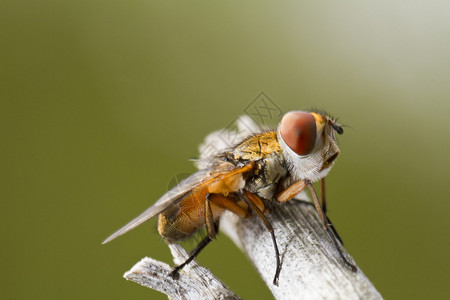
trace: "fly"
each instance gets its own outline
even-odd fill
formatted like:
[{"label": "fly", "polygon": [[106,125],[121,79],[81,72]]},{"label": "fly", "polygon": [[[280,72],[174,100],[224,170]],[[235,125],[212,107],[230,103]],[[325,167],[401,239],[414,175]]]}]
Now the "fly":
[{"label": "fly", "polygon": [[[197,163],[200,168],[197,172],[185,179],[165,194],[150,207],[123,227],[114,233],[102,243],[105,244],[158,215],[158,233],[169,243],[176,243],[188,238],[202,228],[206,227],[207,236],[202,240],[185,262],[174,268],[170,275],[175,278],[179,271],[190,262],[216,237],[220,218],[223,212],[229,211],[242,218],[248,218],[254,213],[260,218],[271,235],[274,245],[276,260],[276,269],[273,283],[277,285],[281,268],[280,257],[273,227],[266,217],[271,202],[282,203],[290,200],[306,188],[310,190],[316,210],[326,231],[339,253],[342,260],[353,272],[357,268],[346,259],[339,247],[336,238],[340,239],[333,227],[329,226],[329,221],[326,215],[325,178],[340,153],[334,133],[343,134],[343,129],[336,121],[324,114],[304,111],[292,111],[285,114],[276,130],[260,130],[243,139],[232,148],[224,149],[213,155],[204,157]],[[321,204],[311,183],[321,180],[322,202]]]}]

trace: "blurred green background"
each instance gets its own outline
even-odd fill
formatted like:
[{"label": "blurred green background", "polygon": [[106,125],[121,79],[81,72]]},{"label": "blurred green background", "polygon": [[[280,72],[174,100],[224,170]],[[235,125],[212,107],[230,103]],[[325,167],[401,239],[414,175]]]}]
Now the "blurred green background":
[{"label": "blurred green background", "polygon": [[[314,106],[328,110],[349,126],[340,140],[342,154],[328,179],[329,213],[355,260],[386,299],[449,299],[450,208],[449,199],[450,22],[448,1],[338,1],[185,1],[42,1],[0,1],[0,80],[1,196],[0,299],[167,299],[163,295],[122,279],[122,274],[145,255],[170,262],[169,250],[156,232],[154,220],[108,245],[99,245],[104,238],[151,204],[164,192],[173,175],[195,171],[189,159],[197,156],[197,146],[209,132],[228,126],[263,91],[284,111]],[[244,299],[272,299],[271,295],[243,254],[222,234],[218,239],[199,256],[200,263],[210,269]]]}]

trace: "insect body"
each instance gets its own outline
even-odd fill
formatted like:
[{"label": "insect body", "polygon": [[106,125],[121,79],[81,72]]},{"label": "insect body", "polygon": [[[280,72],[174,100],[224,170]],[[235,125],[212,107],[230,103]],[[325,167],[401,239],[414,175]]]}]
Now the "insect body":
[{"label": "insect body", "polygon": [[324,197],[321,205],[311,183],[320,180],[324,191],[324,178],[328,173],[340,152],[336,144],[335,133],[343,134],[343,129],[335,121],[325,115],[313,112],[293,111],[284,115],[276,131],[268,131],[262,130],[247,137],[234,146],[220,151],[212,155],[201,158],[199,171],[188,177],[160,198],[156,203],[105,240],[105,244],[159,214],[158,233],[170,243],[177,242],[189,237],[201,228],[206,227],[208,235],[197,247],[186,262],[174,269],[171,275],[175,276],[179,270],[192,260],[210,241],[214,240],[218,229],[219,218],[224,211],[230,211],[240,217],[247,218],[254,213],[258,215],[271,234],[276,254],[277,266],[273,284],[277,284],[281,267],[277,245],[273,228],[265,216],[270,202],[284,202],[290,200],[307,187],[311,191],[316,209],[330,237],[338,250],[343,261],[355,272],[356,268],[342,255],[326,216],[326,203]]}]

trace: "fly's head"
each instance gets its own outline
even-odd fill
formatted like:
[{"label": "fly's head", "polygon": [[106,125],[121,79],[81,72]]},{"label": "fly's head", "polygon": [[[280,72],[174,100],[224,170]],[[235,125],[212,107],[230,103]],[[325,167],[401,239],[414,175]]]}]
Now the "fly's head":
[{"label": "fly's head", "polygon": [[278,127],[277,137],[285,160],[293,180],[308,179],[313,182],[322,179],[327,175],[340,152],[336,142],[335,133],[342,134],[343,130],[342,127],[329,117],[325,115],[313,112],[297,111],[291,111],[284,115]]}]

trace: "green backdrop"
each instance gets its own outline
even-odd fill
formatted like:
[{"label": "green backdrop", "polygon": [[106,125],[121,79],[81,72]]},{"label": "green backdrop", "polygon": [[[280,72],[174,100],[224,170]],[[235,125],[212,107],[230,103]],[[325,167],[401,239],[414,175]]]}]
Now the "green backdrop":
[{"label": "green backdrop", "polygon": [[[450,22],[448,16],[450,5],[444,1],[416,3],[411,1],[287,1],[63,1],[0,1],[0,137],[1,141],[0,190],[1,200],[0,299],[166,299],[163,295],[122,279],[122,274],[145,255],[170,262],[170,252],[156,232],[154,220],[108,245],[99,245],[105,237],[150,205],[165,191],[173,175],[195,171],[189,159],[198,156],[197,147],[207,133],[228,126],[262,91],[284,111],[315,106],[328,110],[348,126],[339,141],[342,154],[328,178],[329,213],[355,260],[386,299],[448,299],[450,205],[449,196]],[[222,234],[217,240],[200,255],[199,262],[210,269],[244,299],[271,299],[271,295],[243,254]]]}]

